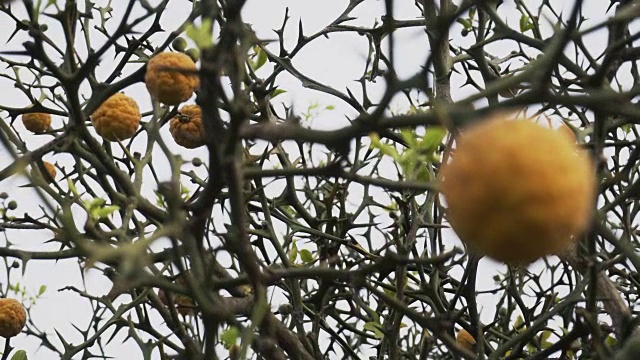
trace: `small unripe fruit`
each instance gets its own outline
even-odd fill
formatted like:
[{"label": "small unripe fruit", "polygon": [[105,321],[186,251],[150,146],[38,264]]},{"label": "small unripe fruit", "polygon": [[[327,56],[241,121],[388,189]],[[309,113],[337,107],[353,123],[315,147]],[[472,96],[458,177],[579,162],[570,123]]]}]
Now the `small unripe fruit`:
[{"label": "small unripe fruit", "polygon": [[284,303],[279,306],[278,310],[281,315],[290,315],[293,311],[293,307],[292,305],[288,303]]},{"label": "small unripe fruit", "polygon": [[16,209],[18,205],[16,201],[14,200],[11,201],[7,204],[7,208],[10,210],[14,210]]},{"label": "small unripe fruit", "polygon": [[185,53],[191,58],[193,62],[195,62],[199,61],[200,57],[200,51],[196,48],[188,48]]},{"label": "small unripe fruit", "polygon": [[187,42],[184,38],[180,37],[178,37],[172,41],[172,45],[173,49],[180,52],[184,52],[187,46]]}]

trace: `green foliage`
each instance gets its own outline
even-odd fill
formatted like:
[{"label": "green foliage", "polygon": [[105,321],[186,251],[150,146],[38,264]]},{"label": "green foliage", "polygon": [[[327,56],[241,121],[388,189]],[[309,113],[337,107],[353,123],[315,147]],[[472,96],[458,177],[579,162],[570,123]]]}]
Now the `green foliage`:
[{"label": "green foliage", "polygon": [[220,339],[222,342],[223,346],[227,349],[228,349],[234,345],[236,345],[238,338],[239,340],[240,334],[240,330],[235,326],[230,326],[221,333]]},{"label": "green foliage", "polygon": [[381,155],[385,155],[391,157],[401,168],[403,177],[408,180],[429,181],[434,179],[434,174],[430,169],[429,165],[439,160],[437,153],[439,147],[447,132],[443,127],[438,126],[426,128],[425,134],[421,136],[411,129],[401,129],[401,137],[407,142],[408,146],[400,151],[394,146],[381,142],[378,134],[370,134],[371,147],[379,150]]},{"label": "green foliage", "polygon": [[378,339],[380,339],[384,338],[383,328],[381,324],[377,322],[369,322],[365,323],[363,328],[367,331],[372,332],[374,337]]},{"label": "green foliage", "polygon": [[519,24],[520,28],[520,32],[523,33],[534,28],[534,23],[530,17],[524,14],[522,14],[520,18]]},{"label": "green foliage", "polygon": [[214,45],[212,34],[213,24],[212,20],[207,18],[203,20],[201,26],[197,26],[192,23],[187,25],[185,28],[185,35],[193,41],[199,49],[207,49],[213,47]]},{"label": "green foliage", "polygon": [[24,286],[19,282],[17,282],[8,284],[8,289],[12,292],[16,294],[19,300],[22,304],[26,304],[25,307],[30,307],[36,304],[38,300],[44,295],[47,289],[47,285],[41,285],[38,289],[37,293],[33,293],[27,290],[26,286]]},{"label": "green foliage", "polygon": [[267,62],[268,58],[266,52],[262,50],[262,48],[258,46],[254,46],[254,53],[248,60],[251,68],[255,71],[259,69]]},{"label": "green foliage", "polygon": [[12,355],[11,360],[26,360],[28,359],[27,354],[25,350],[18,350]]},{"label": "green foliage", "polygon": [[83,203],[88,212],[90,217],[95,220],[98,220],[109,217],[112,213],[119,210],[121,206],[115,205],[106,205],[106,201],[101,198],[95,198],[91,200],[84,200]]},{"label": "green foliage", "polygon": [[314,260],[313,255],[308,249],[301,249],[299,253],[300,253],[300,257],[303,262],[306,263],[310,263]]}]

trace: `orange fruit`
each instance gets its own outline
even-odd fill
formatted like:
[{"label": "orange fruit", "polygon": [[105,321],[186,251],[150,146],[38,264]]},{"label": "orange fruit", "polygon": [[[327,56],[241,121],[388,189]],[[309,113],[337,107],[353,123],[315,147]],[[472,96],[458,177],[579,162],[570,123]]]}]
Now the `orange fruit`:
[{"label": "orange fruit", "polygon": [[[180,294],[172,294],[173,303],[179,313],[185,316],[194,314],[196,311],[196,306],[193,300],[189,296]],[[163,289],[159,289],[158,295],[161,301],[165,306],[169,306],[167,294]],[[175,283],[181,285],[186,286],[187,284],[185,277],[183,275],[179,275],[175,280]]]},{"label": "orange fruit", "polygon": [[456,343],[460,346],[472,352],[476,351],[475,350],[474,348],[476,344],[476,340],[475,339],[467,330],[463,329],[462,329],[457,333],[456,338]]},{"label": "orange fruit", "polygon": [[448,206],[447,217],[454,231],[471,250],[508,264],[525,265],[545,256],[558,254],[571,247],[577,236],[589,226],[596,186],[593,166],[586,154],[559,132],[527,120],[522,121],[512,120],[509,115],[499,114],[466,129],[457,140],[456,150],[450,162],[443,165],[440,174],[442,182],[441,190]]},{"label": "orange fruit", "polygon": [[22,304],[17,300],[9,298],[2,298],[0,301],[0,336],[7,338],[12,337],[20,333],[26,322],[27,313]]},{"label": "orange fruit", "polygon": [[[43,174],[42,176],[47,183],[50,183],[55,180],[56,174],[57,176],[57,171],[55,167],[52,163],[43,160],[43,164],[48,173],[49,177],[48,177]],[[32,179],[35,175],[36,177],[35,172],[37,168],[39,170],[38,164],[34,163],[31,170],[31,175]]]},{"label": "orange fruit", "polygon": [[199,85],[199,77],[195,73],[197,70],[195,63],[189,56],[183,53],[171,52],[164,52],[156,55],[148,61],[145,76],[145,84],[151,96],[160,102],[167,105],[177,105],[189,99]]},{"label": "orange fruit", "polygon": [[576,134],[569,126],[564,123],[562,123],[556,130],[572,142],[576,144],[578,140]]},{"label": "orange fruit", "polygon": [[204,131],[205,131],[200,107],[197,105],[185,105],[179,110],[179,114],[170,120],[170,125],[169,130],[176,143],[186,148],[196,148],[204,145],[205,136]]},{"label": "orange fruit", "polygon": [[106,140],[111,141],[123,140],[130,138],[134,135],[140,124],[141,114],[138,106],[135,100],[121,93],[118,93],[113,95],[100,105],[96,111],[92,114],[91,119],[97,133]]},{"label": "orange fruit", "polygon": [[26,113],[22,115],[22,121],[26,129],[32,132],[37,134],[45,132],[50,129],[51,121],[51,115],[46,113]]},{"label": "orange fruit", "polygon": [[43,164],[47,171],[49,175],[52,180],[55,180],[56,174],[57,176],[57,171],[55,167],[52,163],[44,161],[43,160]]}]

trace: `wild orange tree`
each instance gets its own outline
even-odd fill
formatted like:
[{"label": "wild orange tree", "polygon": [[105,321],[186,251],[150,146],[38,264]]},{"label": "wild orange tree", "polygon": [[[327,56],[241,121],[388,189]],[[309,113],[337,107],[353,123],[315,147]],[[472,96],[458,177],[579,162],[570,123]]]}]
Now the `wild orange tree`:
[{"label": "wild orange tree", "polygon": [[[327,23],[312,32],[281,8],[281,25],[271,34],[256,33],[243,14],[263,3],[234,0],[25,1],[0,1],[0,24],[7,28],[0,56],[3,97],[0,101],[2,254],[6,270],[0,279],[2,297],[20,299],[27,315],[14,300],[0,306],[0,329],[6,338],[2,359],[46,356],[63,358],[132,357],[122,347],[133,343],[143,359],[322,359],[326,358],[425,359],[584,359],[633,359],[637,338],[639,157],[636,95],[638,91],[636,4],[629,0],[606,3],[530,1],[400,1],[344,0]],[[348,88],[333,87],[327,79],[307,74],[297,59],[312,46],[339,43],[343,35],[355,37],[366,52]],[[47,311],[62,312],[82,306],[91,311],[83,324],[68,332],[46,321],[37,310],[58,294],[43,287],[34,293],[22,280],[37,271],[71,261],[77,266],[55,276],[83,279],[59,289],[73,295],[72,303],[54,302]],[[300,111],[284,84],[292,79],[314,96],[329,98],[337,105]],[[404,55],[397,50],[405,31],[418,31],[414,46],[427,54],[407,77]],[[506,124],[484,133],[477,126],[491,122],[495,115],[508,118]],[[319,114],[334,125],[328,130],[308,121]],[[185,19],[177,19],[178,9],[188,9]],[[522,130],[512,122],[530,122]]]}]

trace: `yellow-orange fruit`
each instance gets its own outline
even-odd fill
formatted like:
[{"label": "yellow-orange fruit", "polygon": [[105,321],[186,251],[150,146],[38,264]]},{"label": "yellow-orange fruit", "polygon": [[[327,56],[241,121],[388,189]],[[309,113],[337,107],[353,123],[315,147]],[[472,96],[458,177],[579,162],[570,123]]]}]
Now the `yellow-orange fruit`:
[{"label": "yellow-orange fruit", "polygon": [[569,126],[563,123],[556,130],[564,136],[569,140],[575,144],[578,140],[576,134]]},{"label": "yellow-orange fruit", "polygon": [[55,167],[52,163],[44,161],[43,164],[47,171],[51,179],[51,180],[55,180],[55,179],[57,172],[56,168]]},{"label": "yellow-orange fruit", "polygon": [[570,247],[577,236],[585,230],[590,221],[596,185],[593,167],[589,159],[577,146],[560,133],[527,120],[517,121],[504,114],[499,114],[465,130],[457,141],[456,150],[450,162],[441,168],[442,191],[448,207],[447,216],[454,230],[471,250],[508,264],[525,265],[547,255],[558,254]]},{"label": "yellow-orange fruit", "polygon": [[170,125],[169,130],[176,143],[186,148],[196,148],[204,145],[205,137],[204,131],[205,131],[200,107],[196,105],[185,105],[179,110],[179,114],[170,120]]},{"label": "yellow-orange fruit", "polygon": [[91,119],[97,133],[106,140],[113,141],[128,139],[134,135],[140,124],[141,115],[138,105],[135,100],[121,93],[118,93],[113,95],[100,105],[92,115]]},{"label": "yellow-orange fruit", "polygon": [[26,129],[32,132],[37,134],[45,132],[50,129],[51,121],[51,115],[46,113],[26,113],[22,115],[22,121]]},{"label": "yellow-orange fruit", "polygon": [[[193,314],[196,312],[196,307],[193,299],[186,295],[178,294],[172,294],[173,303],[179,313],[185,316]],[[158,295],[161,301],[165,306],[169,306],[169,301],[166,293],[163,289],[159,289]],[[183,286],[187,285],[185,277],[181,275],[176,278],[175,283]]]},{"label": "yellow-orange fruit", "polygon": [[[47,171],[50,178],[46,178],[48,177],[43,174],[42,175],[46,182],[50,183],[50,182],[54,181],[57,174],[57,171],[55,167],[52,163],[46,161],[42,161],[44,166]],[[37,164],[33,163],[32,168],[31,177],[34,177],[35,175],[33,171],[37,168],[39,169]]]},{"label": "yellow-orange fruit", "polygon": [[476,345],[476,341],[474,337],[466,330],[462,329],[457,333],[456,338],[456,343],[460,346],[472,352],[475,351],[474,346]]},{"label": "yellow-orange fruit", "polygon": [[195,73],[197,69],[195,64],[189,56],[183,53],[171,52],[164,52],[156,55],[148,61],[145,76],[145,83],[148,90],[151,95],[160,102],[167,105],[177,105],[189,99],[199,85],[199,76]]},{"label": "yellow-orange fruit", "polygon": [[0,301],[0,336],[7,338],[12,337],[20,333],[26,322],[27,313],[22,304],[18,300],[7,298],[2,298]]}]

